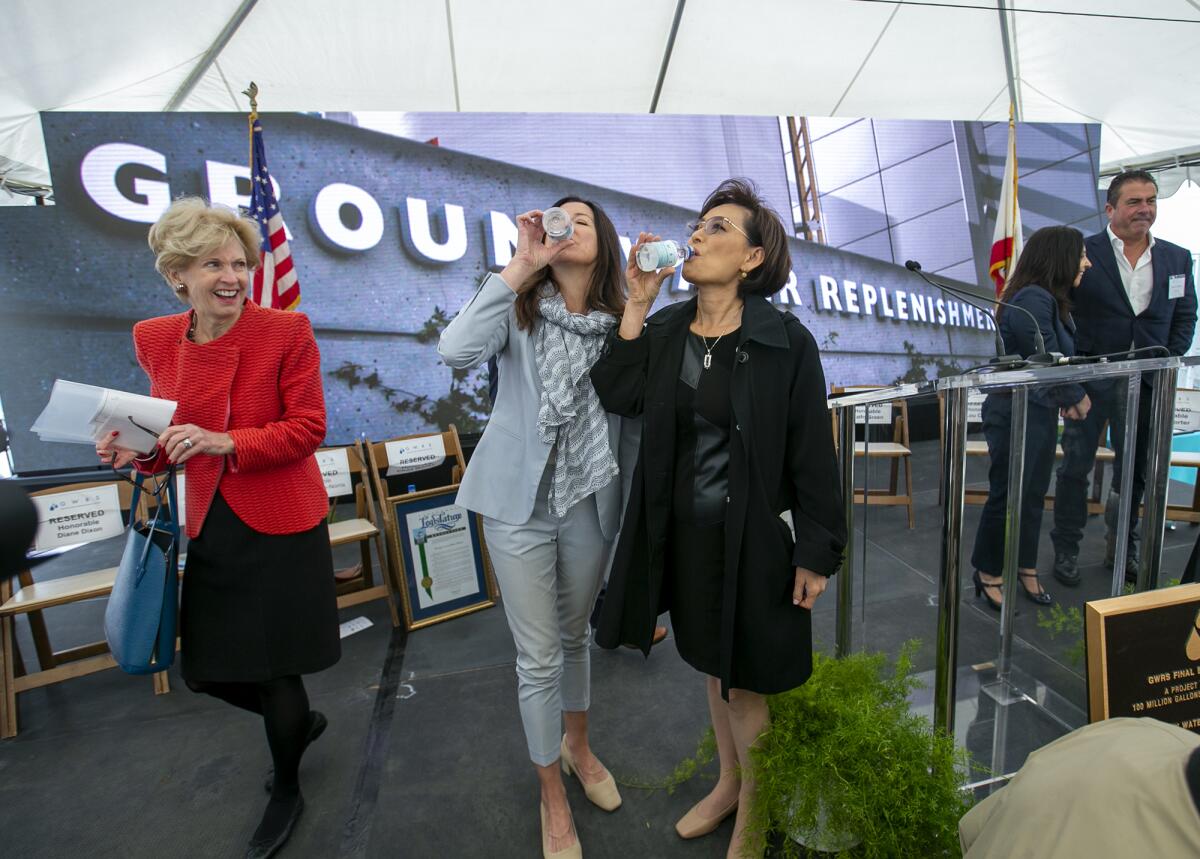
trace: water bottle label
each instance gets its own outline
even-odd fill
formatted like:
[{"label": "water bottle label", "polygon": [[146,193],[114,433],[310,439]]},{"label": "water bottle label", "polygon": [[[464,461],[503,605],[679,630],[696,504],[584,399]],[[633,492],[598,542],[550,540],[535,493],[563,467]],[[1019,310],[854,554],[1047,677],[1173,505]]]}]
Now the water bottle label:
[{"label": "water bottle label", "polygon": [[674,266],[691,256],[691,248],[671,240],[647,243],[639,248],[637,255],[638,267],[647,272]]}]

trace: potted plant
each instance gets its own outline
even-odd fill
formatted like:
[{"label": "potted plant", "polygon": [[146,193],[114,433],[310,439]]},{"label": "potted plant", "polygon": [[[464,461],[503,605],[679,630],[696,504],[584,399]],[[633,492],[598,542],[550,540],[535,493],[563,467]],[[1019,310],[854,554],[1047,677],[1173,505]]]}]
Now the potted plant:
[{"label": "potted plant", "polygon": [[918,683],[910,671],[915,642],[908,642],[890,670],[884,654],[855,654],[839,659],[815,653],[813,674],[804,685],[769,699],[771,723],[753,752],[757,793],[749,824],[753,832],[786,832],[782,856],[800,856],[809,847],[847,857],[931,857],[958,854],[957,822],[973,803],[959,788],[967,763],[966,751],[956,748],[953,738],[934,731],[928,719],[910,712],[908,697]]}]

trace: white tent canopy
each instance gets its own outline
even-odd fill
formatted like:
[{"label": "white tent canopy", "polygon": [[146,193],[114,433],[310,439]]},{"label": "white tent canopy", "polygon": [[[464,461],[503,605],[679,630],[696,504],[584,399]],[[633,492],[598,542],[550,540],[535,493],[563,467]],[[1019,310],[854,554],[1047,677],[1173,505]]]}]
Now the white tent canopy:
[{"label": "white tent canopy", "polygon": [[38,114],[39,110],[228,111],[248,108],[240,92],[251,79],[259,83],[261,110],[540,111],[643,113],[712,113],[936,119],[1007,119],[1011,95],[1023,121],[1102,122],[1102,161],[1105,169],[1200,153],[1200,62],[1200,0],[926,0],[607,0],[601,3],[566,3],[543,0],[250,0],[126,0],[118,4],[68,0],[9,0],[4,13],[6,49],[0,60],[0,174],[11,182],[49,182]]}]

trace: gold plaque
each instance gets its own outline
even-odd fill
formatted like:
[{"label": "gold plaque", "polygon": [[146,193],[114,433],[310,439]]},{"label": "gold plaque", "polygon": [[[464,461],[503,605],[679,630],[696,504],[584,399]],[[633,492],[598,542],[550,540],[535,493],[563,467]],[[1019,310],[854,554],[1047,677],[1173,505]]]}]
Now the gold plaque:
[{"label": "gold plaque", "polygon": [[1085,611],[1089,713],[1090,722],[1120,716],[1151,717],[1200,733],[1200,584],[1191,584],[1086,603]]}]

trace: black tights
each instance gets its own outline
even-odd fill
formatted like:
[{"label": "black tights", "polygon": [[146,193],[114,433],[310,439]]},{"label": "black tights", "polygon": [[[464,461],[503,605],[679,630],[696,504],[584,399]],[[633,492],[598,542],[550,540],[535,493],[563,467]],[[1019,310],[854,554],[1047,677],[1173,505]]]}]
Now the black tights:
[{"label": "black tights", "polygon": [[299,675],[290,675],[259,683],[231,682],[184,681],[191,691],[212,695],[240,708],[262,716],[274,765],[273,799],[290,799],[299,793],[298,768],[305,748],[310,722],[309,702],[302,679]]}]

